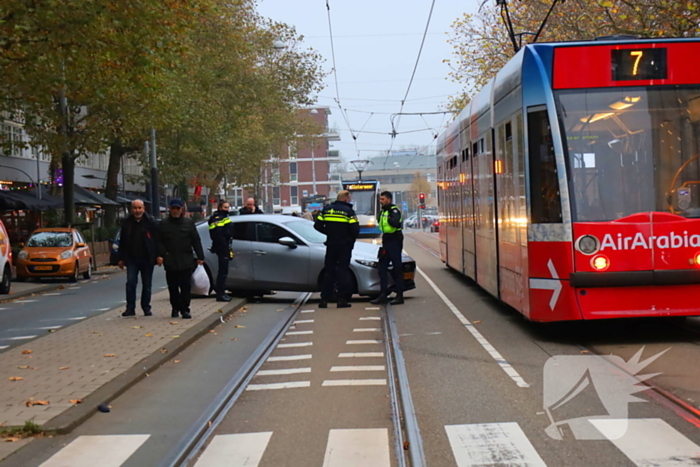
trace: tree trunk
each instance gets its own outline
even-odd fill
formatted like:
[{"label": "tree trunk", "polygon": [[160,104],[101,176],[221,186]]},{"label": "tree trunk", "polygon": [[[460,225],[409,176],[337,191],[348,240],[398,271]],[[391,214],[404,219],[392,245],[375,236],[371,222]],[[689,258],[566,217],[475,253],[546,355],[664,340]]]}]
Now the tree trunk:
[{"label": "tree trunk", "polygon": [[75,160],[73,156],[70,152],[64,152],[62,156],[63,183],[64,215],[65,223],[69,226],[75,223],[74,183],[75,179]]},{"label": "tree trunk", "polygon": [[[117,200],[119,184],[118,183],[118,178],[120,170],[121,160],[127,150],[122,144],[121,139],[116,139],[110,146],[110,150],[106,182],[105,193],[106,197],[114,201]],[[116,225],[116,218],[118,206],[109,205],[105,207],[105,226],[110,227]]]}]

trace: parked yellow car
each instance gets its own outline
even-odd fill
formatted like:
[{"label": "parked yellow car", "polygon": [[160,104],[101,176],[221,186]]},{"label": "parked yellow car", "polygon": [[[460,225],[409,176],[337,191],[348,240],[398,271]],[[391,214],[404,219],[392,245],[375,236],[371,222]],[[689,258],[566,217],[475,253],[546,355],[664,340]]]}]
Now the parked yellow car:
[{"label": "parked yellow car", "polygon": [[16,273],[18,281],[24,281],[29,278],[66,277],[71,282],[77,282],[80,274],[86,279],[91,278],[92,264],[92,255],[82,235],[78,230],[71,228],[43,228],[34,232],[16,258]]}]

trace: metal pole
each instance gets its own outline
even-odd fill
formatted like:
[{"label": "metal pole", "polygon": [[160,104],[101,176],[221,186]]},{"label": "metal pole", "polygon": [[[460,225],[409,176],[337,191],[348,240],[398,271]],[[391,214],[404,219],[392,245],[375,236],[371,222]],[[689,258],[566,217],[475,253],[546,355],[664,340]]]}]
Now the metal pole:
[{"label": "metal pole", "polygon": [[[152,187],[150,183],[148,183],[147,186],[147,190],[146,195],[149,200],[151,200],[151,204],[150,211],[151,215],[153,212],[153,204],[152,202],[153,198]],[[144,141],[144,156],[146,160],[150,160],[150,146],[148,141]]]},{"label": "metal pole", "polygon": [[151,129],[151,185],[153,218],[159,218],[160,214],[160,198],[159,194],[158,177],[157,158],[156,135],[155,129]]},{"label": "metal pole", "polygon": [[316,188],[316,173],[315,160],[315,156],[314,149],[315,141],[316,140],[312,139],[311,151],[312,167],[312,184],[313,194],[315,197],[317,193]]},{"label": "metal pole", "polygon": [[38,148],[36,148],[37,171],[37,184],[35,185],[37,194],[37,199],[41,200],[42,199],[41,188],[41,180],[40,159],[40,153]]}]

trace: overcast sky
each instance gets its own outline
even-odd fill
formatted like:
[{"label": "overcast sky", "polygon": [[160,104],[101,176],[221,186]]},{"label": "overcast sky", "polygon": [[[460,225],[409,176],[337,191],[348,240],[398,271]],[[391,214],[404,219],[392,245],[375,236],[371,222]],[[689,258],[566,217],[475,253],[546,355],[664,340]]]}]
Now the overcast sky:
[{"label": "overcast sky", "polygon": [[[328,0],[332,23],[340,101],[347,113],[351,129],[377,132],[382,134],[360,133],[357,138],[357,145],[362,159],[374,156],[374,151],[387,151],[391,144],[390,114],[399,112],[400,102],[406,93],[430,10],[432,0]],[[451,46],[446,42],[451,23],[465,12],[475,12],[480,0],[436,0],[426,40],[416,74],[402,112],[429,112],[443,110],[448,95],[456,94],[462,86],[447,79],[449,67],[441,61],[451,57]],[[305,36],[305,43],[319,52],[325,58],[324,69],[329,73],[333,67],[326,0],[259,0],[259,12],[264,16],[294,26],[298,33]],[[425,146],[433,142],[433,134],[450,119],[449,115],[429,116],[402,116],[393,149],[411,145]],[[331,144],[336,149],[340,149],[345,160],[357,159],[357,151],[348,127],[335,101],[336,91],[334,76],[330,75],[325,78],[326,87],[320,94],[318,104],[331,106],[330,124],[340,130],[342,140]]]}]

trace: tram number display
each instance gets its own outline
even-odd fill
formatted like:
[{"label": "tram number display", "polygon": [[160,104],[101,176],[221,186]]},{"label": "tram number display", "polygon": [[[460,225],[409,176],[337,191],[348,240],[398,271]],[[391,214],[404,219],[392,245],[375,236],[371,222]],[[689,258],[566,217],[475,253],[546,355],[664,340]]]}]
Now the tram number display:
[{"label": "tram number display", "polygon": [[347,190],[355,191],[370,190],[374,190],[377,186],[373,184],[350,184],[352,185],[348,185],[344,188]]},{"label": "tram number display", "polygon": [[667,48],[644,48],[642,49],[615,49],[611,50],[612,81],[644,80],[667,79]]}]

